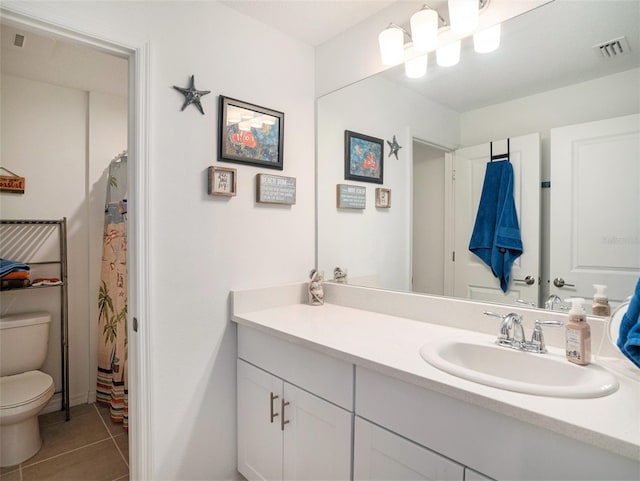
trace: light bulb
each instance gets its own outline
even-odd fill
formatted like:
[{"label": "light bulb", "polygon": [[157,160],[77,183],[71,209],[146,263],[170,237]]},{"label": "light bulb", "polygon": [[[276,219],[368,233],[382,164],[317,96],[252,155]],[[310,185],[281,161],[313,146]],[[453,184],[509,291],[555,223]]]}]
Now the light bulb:
[{"label": "light bulb", "polygon": [[390,26],[379,34],[379,46],[383,65],[395,65],[401,63],[403,59],[404,49],[404,33],[399,27]]},{"label": "light bulb", "polygon": [[496,50],[500,44],[501,24],[497,24],[474,34],[473,37],[475,51],[479,53],[488,53]]},{"label": "light bulb", "polygon": [[434,10],[428,8],[424,8],[413,14],[410,20],[412,40],[414,49],[419,52],[427,52],[433,50],[437,47],[438,23],[438,13]]},{"label": "light bulb", "polygon": [[462,35],[471,33],[477,26],[479,14],[479,0],[448,0],[449,18],[451,29],[454,33]]},{"label": "light bulb", "polygon": [[438,48],[436,52],[437,60],[438,65],[442,67],[449,67],[457,64],[460,59],[461,42],[462,41],[458,40],[454,42],[443,46]]},{"label": "light bulb", "polygon": [[405,75],[409,78],[419,78],[427,74],[428,58],[427,54],[419,53],[415,51],[415,47],[409,47],[406,49],[405,62]]}]

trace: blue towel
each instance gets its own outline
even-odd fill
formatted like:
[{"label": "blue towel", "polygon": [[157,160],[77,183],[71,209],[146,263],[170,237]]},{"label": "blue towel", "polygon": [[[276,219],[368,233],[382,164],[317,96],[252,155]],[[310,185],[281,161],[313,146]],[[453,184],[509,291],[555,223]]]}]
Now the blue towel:
[{"label": "blue towel", "polygon": [[0,278],[12,272],[17,271],[30,271],[30,266],[22,262],[3,259],[0,259]]},{"label": "blue towel", "polygon": [[469,250],[476,255],[491,268],[493,275],[498,278],[502,290],[506,293],[508,289],[512,264],[523,253],[523,248],[515,204],[513,196],[513,167],[509,161],[495,161],[487,164],[483,187],[473,232],[469,244]]},{"label": "blue towel", "polygon": [[626,312],[621,321],[617,345],[621,350],[634,364],[640,368],[640,279],[638,279],[634,294],[631,299]]}]

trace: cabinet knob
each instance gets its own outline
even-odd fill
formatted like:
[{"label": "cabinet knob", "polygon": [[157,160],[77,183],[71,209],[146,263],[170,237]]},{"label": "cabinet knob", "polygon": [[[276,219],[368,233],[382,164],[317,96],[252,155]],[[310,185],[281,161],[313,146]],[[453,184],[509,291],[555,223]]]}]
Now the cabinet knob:
[{"label": "cabinet knob", "polygon": [[289,420],[285,420],[285,407],[289,405],[290,403],[284,400],[286,399],[282,398],[281,401],[281,430],[284,431],[284,426],[290,422]]},{"label": "cabinet knob", "polygon": [[273,391],[270,394],[270,422],[272,423],[274,422],[274,418],[278,416],[279,414],[275,412],[274,411],[274,400],[278,399],[278,395],[274,395]]}]

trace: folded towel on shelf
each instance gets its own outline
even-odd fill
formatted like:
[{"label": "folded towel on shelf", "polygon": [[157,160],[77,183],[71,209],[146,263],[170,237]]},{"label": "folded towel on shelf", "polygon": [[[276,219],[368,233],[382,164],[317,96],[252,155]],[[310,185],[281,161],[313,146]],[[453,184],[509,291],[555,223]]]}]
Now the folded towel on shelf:
[{"label": "folded towel on shelf", "polygon": [[0,277],[3,277],[11,272],[18,271],[29,271],[30,267],[28,264],[18,261],[9,260],[0,258]]},{"label": "folded towel on shelf", "polygon": [[29,271],[13,271],[1,277],[2,280],[6,280],[25,279],[29,279],[30,273]]},{"label": "folded towel on shelf", "polygon": [[5,279],[3,278],[0,282],[0,290],[8,290],[29,287],[30,285],[30,279]]},{"label": "folded towel on shelf", "polygon": [[620,349],[636,366],[640,368],[640,277],[635,287],[635,291],[631,299],[626,312],[621,321],[617,345]]},{"label": "folded towel on shelf", "polygon": [[37,278],[33,280],[31,285],[34,287],[45,286],[50,286],[61,285],[62,283],[60,279],[56,278]]},{"label": "folded towel on shelf", "polygon": [[502,290],[506,293],[509,285],[512,264],[523,252],[523,248],[513,193],[513,168],[510,162],[506,161],[487,162],[487,165],[479,207],[469,245],[469,250],[476,255],[491,268],[493,275],[498,278]]}]

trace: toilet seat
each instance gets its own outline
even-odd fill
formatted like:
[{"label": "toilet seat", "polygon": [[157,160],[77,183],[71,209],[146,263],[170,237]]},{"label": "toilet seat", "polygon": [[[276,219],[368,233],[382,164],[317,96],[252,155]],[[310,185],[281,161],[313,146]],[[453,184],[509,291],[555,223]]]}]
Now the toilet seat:
[{"label": "toilet seat", "polygon": [[36,402],[43,398],[50,397],[54,382],[51,376],[40,371],[29,371],[20,374],[9,376],[0,377],[0,409],[5,410]]}]

